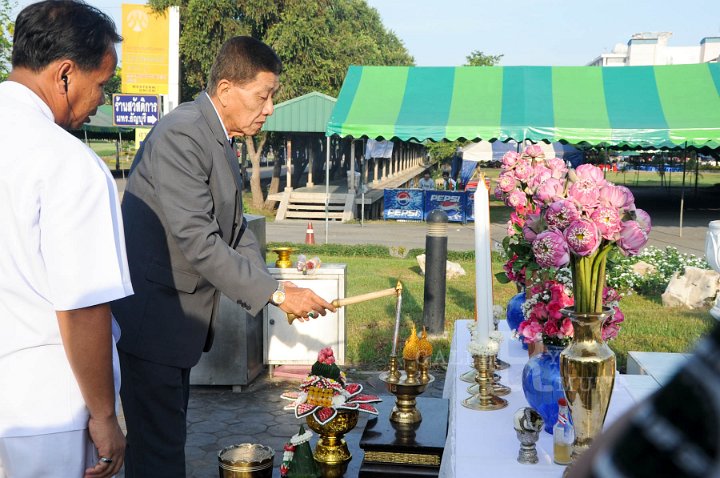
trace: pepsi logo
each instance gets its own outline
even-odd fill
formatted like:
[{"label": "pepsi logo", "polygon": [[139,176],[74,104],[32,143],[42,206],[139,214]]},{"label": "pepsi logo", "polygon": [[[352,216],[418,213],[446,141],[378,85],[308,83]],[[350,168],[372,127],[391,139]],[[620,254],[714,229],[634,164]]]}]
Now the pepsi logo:
[{"label": "pepsi logo", "polygon": [[406,206],[410,203],[411,199],[410,193],[406,191],[402,191],[397,194],[396,199],[398,204],[402,206]]}]

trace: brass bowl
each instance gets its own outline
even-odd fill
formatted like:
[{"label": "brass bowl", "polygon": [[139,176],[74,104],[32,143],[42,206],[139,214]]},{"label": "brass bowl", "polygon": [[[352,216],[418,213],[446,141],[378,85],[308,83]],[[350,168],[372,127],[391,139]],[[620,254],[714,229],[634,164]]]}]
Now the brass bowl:
[{"label": "brass bowl", "polygon": [[290,247],[280,247],[272,250],[277,254],[278,258],[275,263],[276,268],[292,268],[292,262],[290,259],[290,254],[295,250]]},{"label": "brass bowl", "polygon": [[318,422],[312,414],[306,417],[306,422],[309,428],[320,436],[314,451],[314,459],[320,465],[324,477],[331,476],[342,476],[345,472],[352,456],[343,437],[356,426],[359,418],[359,410],[337,410],[337,415],[329,422],[323,425]]}]

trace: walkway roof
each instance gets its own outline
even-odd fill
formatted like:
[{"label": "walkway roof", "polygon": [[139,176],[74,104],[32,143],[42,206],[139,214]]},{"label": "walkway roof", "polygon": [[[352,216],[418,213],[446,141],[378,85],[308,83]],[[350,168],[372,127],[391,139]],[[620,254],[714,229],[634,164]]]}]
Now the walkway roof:
[{"label": "walkway roof", "polygon": [[263,131],[286,132],[306,132],[325,133],[329,117],[336,103],[336,98],[317,92],[312,92],[305,95],[288,100],[275,106],[275,111],[267,120],[262,129]]}]

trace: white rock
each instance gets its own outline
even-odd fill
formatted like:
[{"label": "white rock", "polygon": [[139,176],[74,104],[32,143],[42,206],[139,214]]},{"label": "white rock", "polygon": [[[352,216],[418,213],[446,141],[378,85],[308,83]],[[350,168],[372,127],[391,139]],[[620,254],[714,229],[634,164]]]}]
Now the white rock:
[{"label": "white rock", "polygon": [[686,267],[683,275],[674,274],[662,296],[662,301],[664,306],[683,306],[691,308],[699,308],[707,306],[708,302],[712,301],[720,290],[720,274],[714,271],[692,267]]},{"label": "white rock", "polygon": [[[466,272],[460,264],[450,261],[446,261],[446,280],[453,279],[457,277],[465,276]],[[425,265],[426,257],[424,253],[415,257],[423,275],[425,275]]]},{"label": "white rock", "polygon": [[636,274],[642,277],[657,272],[657,268],[655,266],[644,261],[639,261],[632,265],[631,270]]}]

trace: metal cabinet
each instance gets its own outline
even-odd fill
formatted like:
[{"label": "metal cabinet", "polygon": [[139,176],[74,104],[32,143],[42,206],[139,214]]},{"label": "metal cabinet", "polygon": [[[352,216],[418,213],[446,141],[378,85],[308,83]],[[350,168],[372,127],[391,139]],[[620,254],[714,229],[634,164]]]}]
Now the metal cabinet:
[{"label": "metal cabinet", "polygon": [[[345,317],[344,308],[338,308],[336,313],[328,312],[326,316],[304,322],[297,320],[290,325],[284,312],[273,305],[267,305],[264,311],[264,341],[265,363],[272,365],[290,364],[297,365],[309,365],[316,361],[319,350],[329,346],[333,348],[337,363],[341,365],[345,364]],[[305,275],[293,268],[268,268],[275,279],[291,281],[301,287],[309,288],[329,302],[335,299],[345,297],[346,264],[324,264],[311,275]]]}]

